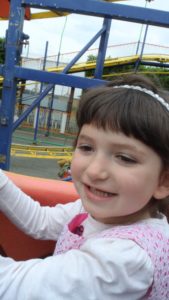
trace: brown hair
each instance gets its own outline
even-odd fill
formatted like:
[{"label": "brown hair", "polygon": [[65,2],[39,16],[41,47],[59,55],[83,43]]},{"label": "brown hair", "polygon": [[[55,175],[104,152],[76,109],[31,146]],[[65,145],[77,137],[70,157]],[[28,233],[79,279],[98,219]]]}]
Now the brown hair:
[{"label": "brown hair", "polygon": [[[152,148],[161,158],[165,169],[169,169],[169,112],[165,106],[164,106],[156,99],[142,91],[119,87],[122,85],[132,85],[139,86],[153,92],[163,98],[169,104],[169,96],[166,91],[163,90],[147,77],[136,74],[132,74],[118,78],[104,86],[93,88],[84,93],[81,99],[77,113],[77,124],[80,132],[81,129],[84,124],[93,124],[99,128],[108,129],[122,132],[128,136],[132,136]],[[157,209],[166,214],[169,221],[169,201],[165,199],[165,201],[157,201],[153,198],[153,207],[159,205]],[[118,86],[118,88],[114,88],[114,86]]]}]

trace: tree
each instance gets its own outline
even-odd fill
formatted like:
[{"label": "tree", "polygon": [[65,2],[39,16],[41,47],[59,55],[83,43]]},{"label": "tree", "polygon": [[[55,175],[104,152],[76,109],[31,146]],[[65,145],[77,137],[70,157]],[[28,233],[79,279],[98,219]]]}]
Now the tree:
[{"label": "tree", "polygon": [[[5,47],[4,46],[5,42],[5,38],[0,38],[0,64],[4,64],[5,60]],[[0,83],[0,100],[2,96],[2,83]]]},{"label": "tree", "polygon": [[4,44],[5,46],[5,38],[0,38],[0,64],[4,64],[5,60],[5,49]]}]

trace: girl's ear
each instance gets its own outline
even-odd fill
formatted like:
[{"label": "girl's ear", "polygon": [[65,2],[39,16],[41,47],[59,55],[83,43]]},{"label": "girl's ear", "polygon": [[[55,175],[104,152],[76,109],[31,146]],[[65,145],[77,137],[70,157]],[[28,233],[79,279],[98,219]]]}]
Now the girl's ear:
[{"label": "girl's ear", "polygon": [[163,199],[168,196],[169,196],[169,170],[166,170],[165,172],[164,170],[160,177],[159,184],[155,191],[153,195],[157,200]]}]

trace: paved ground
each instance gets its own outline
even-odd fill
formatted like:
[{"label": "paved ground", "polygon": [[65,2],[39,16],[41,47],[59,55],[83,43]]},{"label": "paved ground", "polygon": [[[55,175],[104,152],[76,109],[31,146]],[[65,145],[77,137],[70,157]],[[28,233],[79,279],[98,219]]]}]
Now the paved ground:
[{"label": "paved ground", "polygon": [[75,138],[75,136],[71,135],[56,134],[54,133],[49,134],[49,136],[46,136],[44,131],[41,130],[36,137],[36,140],[34,134],[34,132],[33,131],[29,129],[22,130],[18,129],[20,130],[16,130],[13,134],[12,142],[18,144],[26,144],[31,145],[35,143],[40,146],[46,145],[47,146],[68,146],[72,145],[73,141]]},{"label": "paved ground", "polygon": [[30,158],[14,157],[14,155],[11,159],[10,167],[10,171],[25,175],[40,177],[45,178],[57,179],[59,177],[57,176],[59,169],[60,169],[56,160],[50,159],[42,159]]},{"label": "paved ground", "polygon": [[[58,177],[59,166],[57,162],[57,160],[51,159],[24,158],[12,156],[11,158],[10,167],[10,171],[18,173],[25,175],[35,176],[45,178],[57,179]],[[37,141],[37,145],[56,146],[68,146],[72,145],[73,140],[73,136],[67,136],[59,135],[55,136],[50,134],[47,138],[44,134],[44,132],[40,133],[42,134],[38,134]],[[33,144],[34,138],[34,134],[32,133],[34,132],[17,130],[14,134],[13,137],[13,143],[28,144],[30,145]]]}]

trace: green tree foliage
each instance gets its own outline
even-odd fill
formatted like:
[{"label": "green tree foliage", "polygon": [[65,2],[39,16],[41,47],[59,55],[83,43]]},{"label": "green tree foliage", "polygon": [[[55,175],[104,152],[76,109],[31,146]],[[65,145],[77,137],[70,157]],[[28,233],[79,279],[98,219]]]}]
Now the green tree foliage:
[{"label": "green tree foliage", "polygon": [[89,56],[88,54],[87,62],[95,62],[97,58],[98,57],[92,54],[90,54]]},{"label": "green tree foliage", "polygon": [[[5,41],[5,38],[0,38],[0,64],[4,64],[5,60],[5,49],[4,45]],[[2,83],[0,83],[0,100],[2,96]]]},{"label": "green tree foliage", "polygon": [[[88,55],[86,63],[89,64],[95,62],[96,62],[97,58],[98,57],[92,54],[91,54],[89,55]],[[93,77],[94,75],[94,70],[92,69],[90,70],[85,71],[86,78],[87,77]]]},{"label": "green tree foliage", "polygon": [[4,46],[5,42],[5,38],[0,38],[0,64],[3,64],[5,60],[5,47]]},{"label": "green tree foliage", "polygon": [[157,81],[157,84],[159,84],[164,88],[169,90],[169,68],[153,67],[148,67],[147,66],[146,71],[148,71],[148,74],[147,75],[149,76],[156,81]]}]

